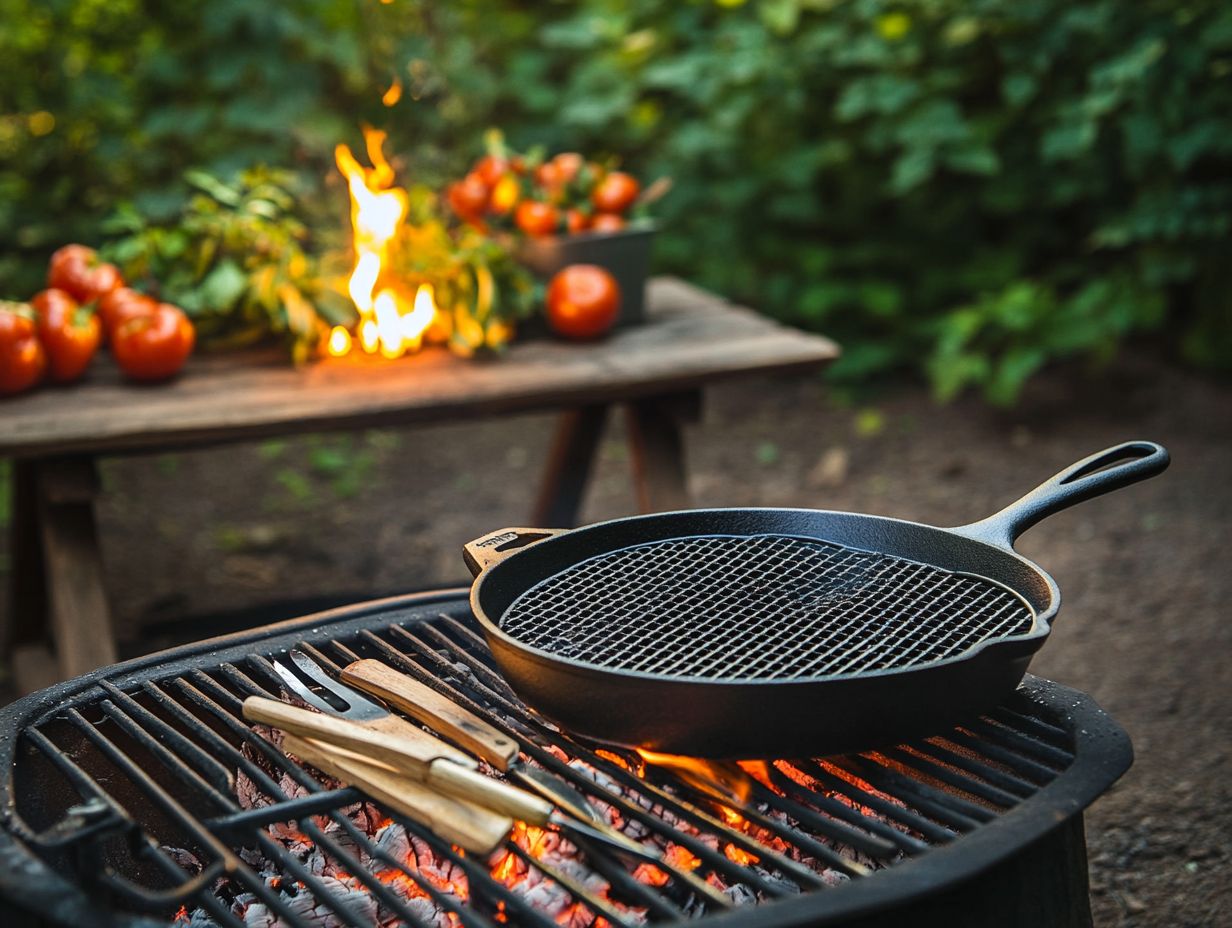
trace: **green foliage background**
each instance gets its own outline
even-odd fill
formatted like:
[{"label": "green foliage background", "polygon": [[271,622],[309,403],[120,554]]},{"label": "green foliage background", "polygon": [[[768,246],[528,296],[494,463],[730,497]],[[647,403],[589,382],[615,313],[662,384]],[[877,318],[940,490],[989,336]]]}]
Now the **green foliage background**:
[{"label": "green foliage background", "polygon": [[[925,370],[942,397],[974,385],[996,402],[1011,402],[1022,382],[1049,359],[1077,354],[1105,357],[1131,333],[1159,329],[1195,365],[1232,368],[1232,270],[1232,6],[1222,0],[701,0],[585,0],[581,2],[309,0],[156,3],[152,0],[0,0],[0,290],[21,297],[38,285],[46,255],[65,240],[101,241],[102,220],[126,199],[148,212],[172,211],[185,195],[182,172],[195,167],[222,175],[259,162],[295,169],[312,192],[307,201],[311,229],[345,228],[345,192],[332,175],[332,148],[340,140],[357,145],[360,120],[386,127],[413,177],[434,183],[476,154],[484,127],[501,126],[513,144],[619,153],[642,176],[672,175],[676,186],[664,204],[659,264],[793,323],[827,331],[848,349],[837,375],[862,378],[905,365]],[[405,93],[391,109],[378,98],[396,76]]]}]

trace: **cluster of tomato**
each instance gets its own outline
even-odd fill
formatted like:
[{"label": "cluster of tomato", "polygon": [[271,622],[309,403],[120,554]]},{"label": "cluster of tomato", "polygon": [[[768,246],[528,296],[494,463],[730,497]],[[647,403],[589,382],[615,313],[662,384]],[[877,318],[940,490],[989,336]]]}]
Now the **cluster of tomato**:
[{"label": "cluster of tomato", "polygon": [[445,194],[453,211],[464,220],[481,227],[510,219],[526,235],[534,237],[583,232],[610,233],[624,228],[628,211],[637,201],[642,186],[636,178],[622,171],[609,170],[575,152],[565,152],[535,164],[523,156],[504,157],[490,154],[479,159],[464,178],[449,185]]},{"label": "cluster of tomato", "polygon": [[82,377],[105,338],[117,363],[126,376],[139,381],[162,381],[178,373],[194,347],[195,332],[191,322],[179,308],[128,288],[115,265],[101,261],[93,249],[77,244],[62,247],[51,256],[47,287],[27,303],[0,302],[0,396],[22,392],[48,376],[55,383],[69,383]]}]

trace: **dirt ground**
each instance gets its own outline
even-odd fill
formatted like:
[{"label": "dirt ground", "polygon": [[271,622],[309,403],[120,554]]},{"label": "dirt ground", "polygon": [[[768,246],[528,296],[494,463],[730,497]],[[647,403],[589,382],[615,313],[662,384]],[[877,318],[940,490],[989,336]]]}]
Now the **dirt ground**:
[{"label": "dirt ground", "polygon": [[[703,422],[689,429],[690,483],[697,505],[795,505],[877,512],[949,526],[982,518],[1076,458],[1128,438],[1151,438],[1169,446],[1175,463],[1165,476],[1050,518],[1025,536],[1019,548],[1054,574],[1066,599],[1054,633],[1031,669],[1093,694],[1131,733],[1137,754],[1135,767],[1087,813],[1093,903],[1100,926],[1205,926],[1232,923],[1232,711],[1227,672],[1232,646],[1228,525],[1232,520],[1232,390],[1137,354],[1096,375],[1075,368],[1050,371],[1030,387],[1019,409],[998,413],[970,400],[937,408],[921,386],[902,386],[856,405],[839,405],[815,377],[730,384],[709,393]],[[264,621],[338,599],[464,583],[461,542],[504,524],[523,524],[552,422],[544,416],[340,438],[315,438],[107,463],[101,521],[112,598],[127,655],[215,633],[243,620]],[[620,422],[610,427],[584,516],[586,521],[626,514],[634,507]]]}]

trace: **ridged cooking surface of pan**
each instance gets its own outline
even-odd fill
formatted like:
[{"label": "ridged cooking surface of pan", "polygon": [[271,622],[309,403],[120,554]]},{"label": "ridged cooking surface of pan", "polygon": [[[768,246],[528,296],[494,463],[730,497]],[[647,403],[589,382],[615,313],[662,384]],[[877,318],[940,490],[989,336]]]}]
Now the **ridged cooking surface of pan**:
[{"label": "ridged cooking surface of pan", "polygon": [[560,657],[600,667],[675,677],[753,680],[794,680],[903,669],[957,656],[983,642],[1026,634],[1034,627],[1034,612],[1020,597],[990,580],[817,540],[778,535],[679,537],[628,547],[585,560],[541,581],[519,596],[502,615],[501,630],[521,642]]}]

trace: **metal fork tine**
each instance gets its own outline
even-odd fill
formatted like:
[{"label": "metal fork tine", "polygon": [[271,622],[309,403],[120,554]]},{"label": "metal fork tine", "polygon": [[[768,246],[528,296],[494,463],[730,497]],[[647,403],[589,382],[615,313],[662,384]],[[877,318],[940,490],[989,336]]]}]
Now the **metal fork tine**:
[{"label": "metal fork tine", "polygon": [[[288,653],[296,667],[323,688],[348,704],[348,709],[340,711],[327,703],[323,707],[319,704],[325,701],[313,693],[313,697],[319,701],[312,704],[332,714],[354,719],[371,719],[390,714],[387,710],[352,688],[331,677],[311,658],[301,650],[293,649]],[[288,669],[287,675],[294,676]]]},{"label": "metal fork tine", "polygon": [[269,662],[286,687],[302,700],[317,710],[331,714],[337,714],[338,710],[333,707],[304,684],[292,671],[276,660]]}]

